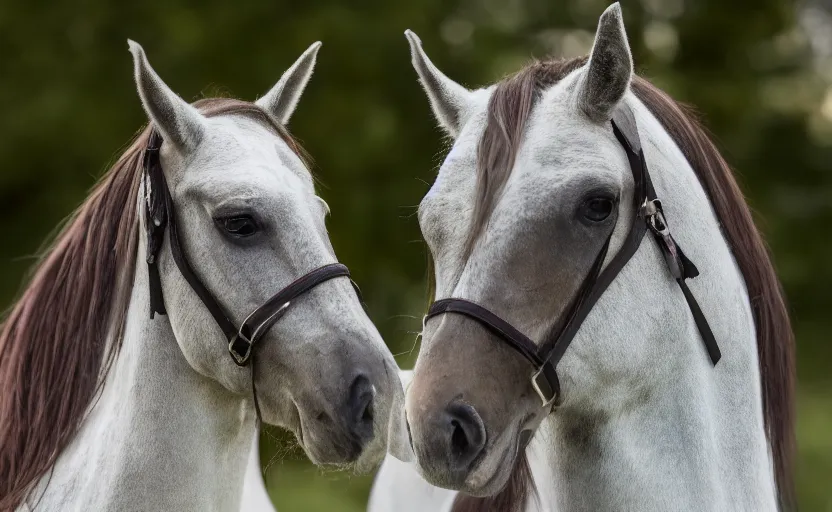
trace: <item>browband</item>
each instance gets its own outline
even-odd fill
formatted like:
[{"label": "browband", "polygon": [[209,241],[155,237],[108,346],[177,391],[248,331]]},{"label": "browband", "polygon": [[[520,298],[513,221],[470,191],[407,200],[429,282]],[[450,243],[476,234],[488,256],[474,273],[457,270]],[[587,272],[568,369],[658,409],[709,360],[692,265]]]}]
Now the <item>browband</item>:
[{"label": "browband", "polygon": [[614,134],[625,150],[634,181],[633,210],[637,213],[633,217],[628,234],[623,245],[602,271],[612,235],[608,238],[562,320],[560,328],[537,345],[531,339],[485,307],[462,298],[447,298],[436,301],[430,307],[424,321],[445,313],[456,313],[474,319],[505,342],[527,360],[535,370],[531,378],[531,384],[540,397],[543,407],[549,408],[561,402],[560,383],[555,369],[591,310],[612,282],[635,254],[649,229],[661,250],[671,274],[681,289],[712,363],[716,365],[721,356],[717,342],[707,321],[685,280],[699,275],[698,269],[684,254],[671,235],[660,201],[657,196],[649,174],[633,114],[629,107],[621,106],[615,112],[611,121]]}]

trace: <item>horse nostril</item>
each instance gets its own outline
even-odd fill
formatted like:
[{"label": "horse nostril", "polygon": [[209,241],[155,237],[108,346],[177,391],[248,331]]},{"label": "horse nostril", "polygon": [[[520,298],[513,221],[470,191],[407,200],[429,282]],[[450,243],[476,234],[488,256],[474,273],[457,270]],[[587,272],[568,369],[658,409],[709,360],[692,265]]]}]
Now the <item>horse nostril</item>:
[{"label": "horse nostril", "polygon": [[468,470],[470,465],[485,448],[486,440],[486,432],[481,419],[474,408],[465,404],[454,403],[448,406],[446,410],[448,421],[446,425],[448,438],[447,447],[450,465],[455,471]]},{"label": "horse nostril", "polygon": [[373,403],[372,396],[370,396],[368,401],[363,411],[361,418],[361,422],[367,422],[372,423],[373,419]]},{"label": "horse nostril", "polygon": [[458,421],[452,419],[451,424],[453,428],[453,432],[451,438],[451,448],[453,456],[458,458],[468,450],[469,444],[467,436]]},{"label": "horse nostril", "polygon": [[368,378],[363,374],[359,374],[354,380],[350,388],[345,421],[350,432],[362,445],[368,441],[373,437],[374,405],[373,406],[375,391]]}]

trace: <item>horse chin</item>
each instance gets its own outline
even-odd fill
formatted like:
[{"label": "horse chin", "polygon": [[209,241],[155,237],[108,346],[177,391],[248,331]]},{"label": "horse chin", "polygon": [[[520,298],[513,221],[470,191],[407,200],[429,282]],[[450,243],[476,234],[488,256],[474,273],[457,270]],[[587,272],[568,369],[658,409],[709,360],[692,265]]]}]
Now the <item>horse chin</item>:
[{"label": "horse chin", "polygon": [[352,469],[355,473],[362,474],[368,473],[376,469],[385,457],[387,450],[384,442],[377,435],[369,444],[365,446],[360,456],[352,465]]},{"label": "horse chin", "polygon": [[[516,435],[502,436],[509,443],[499,443],[503,449],[499,457],[483,457],[466,479],[460,491],[473,497],[482,498],[492,497],[500,493],[506,486],[511,478],[532,435],[532,431],[522,427]],[[493,453],[494,447],[487,449]],[[526,424],[525,420],[521,425]]]},{"label": "horse chin", "polygon": [[350,446],[345,446],[340,443],[326,441],[322,442],[312,441],[308,439],[302,441],[298,440],[300,445],[311,462],[317,466],[328,466],[338,468],[347,468],[355,464],[361,454],[356,447]]},{"label": "horse chin", "polygon": [[383,459],[386,452],[383,445],[376,443],[372,443],[365,447],[357,457],[345,457],[342,451],[330,447],[308,446],[301,444],[302,449],[312,463],[317,466],[324,468],[347,471],[357,474],[365,474],[375,470]]},{"label": "horse chin", "polygon": [[[434,486],[457,491],[478,498],[484,498],[497,495],[507,484],[512,474],[518,458],[517,441],[507,443],[499,442],[489,445],[473,464],[470,471],[464,475],[441,472],[426,471],[420,463],[419,467],[423,478]],[[504,436],[503,439],[512,439],[517,436]]]},{"label": "horse chin", "polygon": [[517,461],[517,456],[516,451],[510,450],[497,457],[485,457],[467,477],[462,487],[459,491],[474,497],[482,498],[494,496],[500,492],[507,484],[512,474],[515,465]]},{"label": "horse chin", "polygon": [[350,471],[358,474],[370,472],[380,464],[386,453],[386,447],[382,437],[375,435],[372,440],[362,447],[359,443],[347,436],[335,434],[328,430],[318,432],[312,429],[301,427],[294,433],[299,445],[312,463],[318,466]]}]

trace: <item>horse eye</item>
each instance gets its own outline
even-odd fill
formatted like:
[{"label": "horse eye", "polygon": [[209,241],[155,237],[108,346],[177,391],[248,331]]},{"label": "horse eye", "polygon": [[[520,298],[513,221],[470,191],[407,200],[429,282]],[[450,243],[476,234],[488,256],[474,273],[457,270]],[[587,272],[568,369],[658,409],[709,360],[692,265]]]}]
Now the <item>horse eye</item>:
[{"label": "horse eye", "polygon": [[614,202],[611,198],[605,197],[595,197],[589,199],[582,204],[582,215],[588,220],[594,222],[600,222],[605,220],[609,217],[613,210]]},{"label": "horse eye", "polygon": [[245,215],[220,219],[219,222],[220,226],[228,233],[237,237],[248,237],[254,235],[258,230],[257,224],[251,216]]}]

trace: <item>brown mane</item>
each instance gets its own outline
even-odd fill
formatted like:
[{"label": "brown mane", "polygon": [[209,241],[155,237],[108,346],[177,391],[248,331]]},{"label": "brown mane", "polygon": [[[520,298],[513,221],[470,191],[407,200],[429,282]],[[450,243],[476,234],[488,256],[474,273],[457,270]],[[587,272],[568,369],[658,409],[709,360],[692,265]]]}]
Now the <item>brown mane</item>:
[{"label": "brown mane", "polygon": [[[0,511],[15,510],[49,469],[76,433],[120,347],[132,284],[138,241],[137,196],[142,173],[142,163],[150,132],[149,127],[142,131],[124,153],[102,178],[79,208],[69,219],[37,265],[29,283],[0,329],[0,500]],[[303,159],[304,154],[285,129],[255,104],[229,99],[204,99],[195,103],[205,116],[244,115],[271,127]]]},{"label": "brown mane", "polygon": [[[782,291],[765,244],[754,223],[752,214],[730,168],[697,120],[688,109],[642,78],[634,77],[631,88],[635,94],[657,118],[688,160],[710,200],[725,237],[745,281],[752,308],[757,336],[765,428],[773,458],[774,474],[781,507],[786,510],[794,509],[792,466],[795,448],[794,433],[794,340]],[[527,120],[541,92],[584,64],[586,57],[573,59],[538,61],[499,83],[489,103],[487,123],[478,151],[477,186],[473,222],[465,248],[468,255],[485,225],[496,201],[511,172]],[[534,489],[524,458],[515,470],[506,488],[494,497],[482,499],[460,494],[454,503],[454,512],[470,512],[491,510],[512,511],[522,510],[531,491],[521,492],[518,488]]]}]

